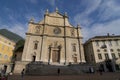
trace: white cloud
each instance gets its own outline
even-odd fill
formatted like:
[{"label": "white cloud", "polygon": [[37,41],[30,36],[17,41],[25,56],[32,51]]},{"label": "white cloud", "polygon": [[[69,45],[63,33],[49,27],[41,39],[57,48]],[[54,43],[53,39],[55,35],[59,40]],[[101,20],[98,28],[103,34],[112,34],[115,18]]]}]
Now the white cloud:
[{"label": "white cloud", "polygon": [[28,26],[27,25],[19,24],[14,24],[13,27],[9,28],[8,29],[13,32],[25,38],[25,33],[27,32],[27,28]]},{"label": "white cloud", "polygon": [[108,33],[118,35],[120,35],[120,19],[116,20],[109,22],[105,24],[100,23],[102,24],[99,23],[95,24],[90,28],[86,27],[82,29],[83,35],[85,39],[83,40],[87,40],[87,39],[92,37],[95,36],[106,35]]},{"label": "white cloud", "polygon": [[1,28],[2,29],[7,29],[23,37],[24,38],[25,38],[25,34],[27,31],[27,25],[26,25],[19,23],[14,23],[16,24],[12,24],[12,26],[8,25],[1,25],[0,29]]},{"label": "white cloud", "polygon": [[24,16],[27,21],[28,21],[32,18],[34,18],[35,22],[37,22],[41,20],[42,19],[43,19],[45,13],[46,12],[42,9],[41,8],[39,13],[32,12],[30,13],[26,13]]},{"label": "white cloud", "polygon": [[102,34],[102,35],[106,33],[116,34],[120,34],[120,19],[119,19],[117,20],[116,20],[109,22],[105,24],[97,24],[93,25],[92,29],[95,34],[98,35]]},{"label": "white cloud", "polygon": [[[27,25],[22,23],[21,23],[17,20],[18,16],[15,16],[15,13],[8,14],[7,16],[8,17],[8,21],[5,22],[0,22],[0,27],[1,29],[7,29],[25,38],[25,34],[27,30]],[[5,8],[10,11],[13,11],[8,8]],[[9,21],[9,22],[8,22]]]},{"label": "white cloud", "polygon": [[[86,0],[88,1],[85,0],[85,1],[86,2],[81,4],[86,4],[87,6],[85,9],[82,13],[78,13],[74,18],[75,24],[79,23],[83,26],[87,26],[91,24],[93,21],[93,20],[88,17],[89,15],[90,14],[96,10],[99,6],[101,2],[101,0],[94,0],[90,1]],[[83,2],[84,2],[84,1],[83,0]]]},{"label": "white cloud", "polygon": [[112,18],[120,17],[120,13],[119,15],[120,11],[120,6],[115,4],[117,3],[113,0],[108,0],[110,1],[106,1],[102,4],[101,5],[99,9],[99,12],[98,16],[100,21],[104,21],[108,20]]},{"label": "white cloud", "polygon": [[11,22],[2,23],[0,24],[0,28],[3,29],[7,29],[23,37],[25,37],[25,34],[27,30],[27,25],[26,25],[22,23],[18,22],[14,14],[10,14],[9,13],[8,18],[10,21]]},{"label": "white cloud", "polygon": [[99,7],[102,0],[95,0],[89,1],[87,0],[87,5],[88,5],[86,9],[82,14],[87,14],[88,15],[94,11]]},{"label": "white cloud", "polygon": [[8,19],[9,20],[4,23],[1,22],[2,20],[1,18],[0,20],[0,29],[3,29],[4,28],[9,30],[25,38],[25,33],[26,33],[28,29],[28,25],[27,25],[29,20],[33,17],[34,17],[35,21],[36,22],[37,22],[44,17],[43,13],[45,12],[41,9],[40,8],[40,13],[30,12],[32,13],[26,13],[24,14],[24,18],[25,20],[23,21],[27,21],[26,24],[21,22],[20,23],[18,19],[20,18],[19,17],[19,16],[15,14],[17,13],[12,13],[14,12],[10,9],[8,8],[5,8],[7,12],[13,12],[7,15]]},{"label": "white cloud", "polygon": [[[82,28],[82,32],[84,39],[84,41],[94,36],[104,35],[108,33],[112,34],[116,34],[120,35],[120,30],[119,32],[120,28],[119,26],[120,24],[120,5],[116,5],[116,1],[114,0],[108,0],[110,1],[104,0],[95,0],[91,1],[88,1],[88,2],[86,5],[88,5],[84,10],[82,13],[78,13],[74,18],[74,20],[76,24],[79,23],[80,23],[83,29]],[[94,18],[89,15],[94,15],[92,14],[96,11],[98,11],[98,13],[95,13],[94,17],[96,18]],[[85,0],[85,4],[87,2],[86,0]],[[96,19],[98,20],[93,20]],[[104,23],[101,23],[102,22]]]}]

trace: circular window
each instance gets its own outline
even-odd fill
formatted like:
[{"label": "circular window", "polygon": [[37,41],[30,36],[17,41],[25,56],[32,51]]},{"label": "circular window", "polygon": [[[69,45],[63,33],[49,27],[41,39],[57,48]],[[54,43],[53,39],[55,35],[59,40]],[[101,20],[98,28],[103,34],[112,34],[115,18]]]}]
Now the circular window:
[{"label": "circular window", "polygon": [[60,28],[56,28],[53,30],[54,34],[60,34],[61,33],[61,29]]}]

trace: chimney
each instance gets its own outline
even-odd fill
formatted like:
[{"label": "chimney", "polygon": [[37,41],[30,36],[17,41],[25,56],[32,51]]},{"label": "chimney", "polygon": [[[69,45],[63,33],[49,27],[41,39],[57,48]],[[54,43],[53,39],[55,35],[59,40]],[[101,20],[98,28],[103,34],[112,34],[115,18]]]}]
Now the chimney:
[{"label": "chimney", "polygon": [[107,34],[108,38],[110,35],[108,32]]}]

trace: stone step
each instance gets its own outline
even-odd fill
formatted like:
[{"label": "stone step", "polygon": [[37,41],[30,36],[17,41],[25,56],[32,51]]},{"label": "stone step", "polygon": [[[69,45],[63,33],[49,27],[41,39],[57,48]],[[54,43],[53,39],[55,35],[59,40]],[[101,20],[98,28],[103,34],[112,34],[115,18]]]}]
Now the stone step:
[{"label": "stone step", "polygon": [[[80,74],[86,71],[87,72],[89,69],[89,67],[81,66],[61,66],[47,65],[36,65],[38,66],[34,65],[30,65],[26,70],[26,74],[29,75],[57,75],[58,73],[58,69],[60,69],[60,73],[64,75],[67,74]],[[85,71],[83,71],[84,69]]]},{"label": "stone step", "polygon": [[22,79],[21,75],[13,75],[8,77],[8,80],[116,80],[120,80],[120,73],[104,73],[101,75],[98,73],[90,74],[86,73],[88,74],[73,75],[61,75],[57,76],[59,75],[45,76],[32,76],[24,75],[23,78],[24,79]]}]

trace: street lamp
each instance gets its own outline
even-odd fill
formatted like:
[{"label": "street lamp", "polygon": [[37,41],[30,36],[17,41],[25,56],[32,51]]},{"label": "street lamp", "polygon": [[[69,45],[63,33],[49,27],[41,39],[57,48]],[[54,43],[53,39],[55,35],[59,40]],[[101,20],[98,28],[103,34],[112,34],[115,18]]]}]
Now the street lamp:
[{"label": "street lamp", "polygon": [[107,44],[105,44],[100,47],[103,49],[105,49],[106,47],[108,54],[109,59],[111,62],[112,69],[115,73],[116,69],[115,66],[115,62],[113,58],[112,57],[112,56],[109,45]]}]

